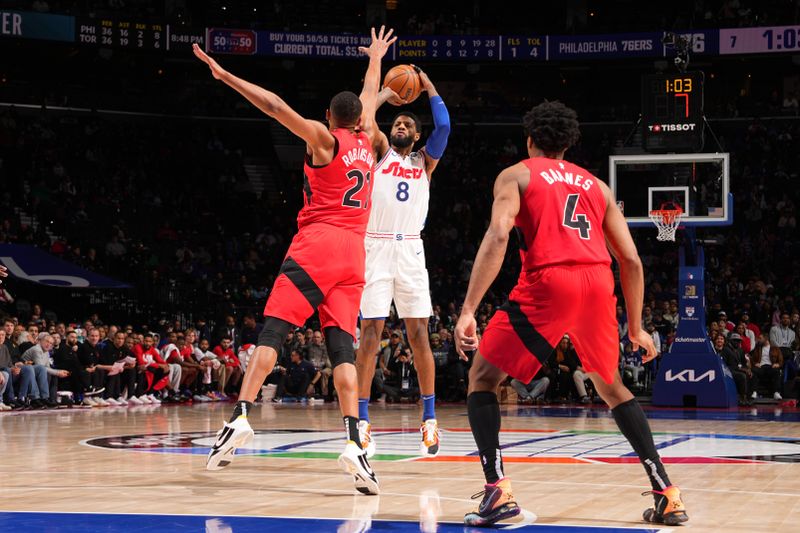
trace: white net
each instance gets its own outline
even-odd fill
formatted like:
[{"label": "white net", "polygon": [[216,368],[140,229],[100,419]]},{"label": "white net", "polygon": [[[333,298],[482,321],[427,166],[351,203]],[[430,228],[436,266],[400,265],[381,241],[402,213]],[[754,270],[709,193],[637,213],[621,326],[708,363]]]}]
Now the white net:
[{"label": "white net", "polygon": [[658,230],[657,240],[662,241],[675,241],[676,237],[676,232],[683,214],[681,210],[655,210],[650,212],[649,216],[656,226]]}]

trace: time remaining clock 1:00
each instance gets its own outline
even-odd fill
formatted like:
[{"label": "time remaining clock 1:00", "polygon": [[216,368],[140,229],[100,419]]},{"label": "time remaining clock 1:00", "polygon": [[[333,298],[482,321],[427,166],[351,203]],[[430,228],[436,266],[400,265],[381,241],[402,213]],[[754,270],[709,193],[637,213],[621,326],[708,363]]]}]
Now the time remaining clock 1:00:
[{"label": "time remaining clock 1:00", "polygon": [[692,92],[693,88],[692,80],[690,77],[667,79],[665,79],[665,93],[687,93]]}]

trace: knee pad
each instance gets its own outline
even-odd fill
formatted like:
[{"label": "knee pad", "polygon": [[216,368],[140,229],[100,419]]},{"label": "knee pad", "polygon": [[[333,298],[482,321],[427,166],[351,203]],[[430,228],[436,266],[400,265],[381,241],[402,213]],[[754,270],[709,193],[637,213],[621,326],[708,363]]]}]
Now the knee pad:
[{"label": "knee pad", "polygon": [[266,346],[271,348],[280,353],[282,345],[287,335],[292,328],[290,323],[274,317],[266,317],[263,327],[258,337],[257,346]]},{"label": "knee pad", "polygon": [[330,327],[325,329],[325,336],[328,353],[331,364],[334,369],[339,365],[344,363],[355,364],[355,351],[353,345],[354,339],[350,334],[337,327]]}]

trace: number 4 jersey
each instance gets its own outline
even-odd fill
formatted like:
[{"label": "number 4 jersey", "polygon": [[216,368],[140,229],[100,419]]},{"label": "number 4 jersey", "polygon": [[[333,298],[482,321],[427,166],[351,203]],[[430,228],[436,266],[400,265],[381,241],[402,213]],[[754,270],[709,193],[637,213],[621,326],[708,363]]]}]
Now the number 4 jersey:
[{"label": "number 4 jersey", "polygon": [[549,266],[568,265],[610,264],[611,260],[604,237],[603,225],[606,209],[606,199],[597,178],[583,168],[563,160],[542,157],[527,159],[522,162],[530,171],[530,182],[521,200],[520,210],[515,222],[515,228],[519,238],[522,258],[522,274]]},{"label": "number 4 jersey", "polygon": [[353,132],[344,128],[338,128],[331,131],[335,139],[334,157],[327,165],[313,165],[310,156],[306,155],[304,167],[304,206],[298,214],[298,229],[316,223],[324,223],[355,232],[363,237],[370,216],[370,212],[374,158],[370,140],[364,132]]}]

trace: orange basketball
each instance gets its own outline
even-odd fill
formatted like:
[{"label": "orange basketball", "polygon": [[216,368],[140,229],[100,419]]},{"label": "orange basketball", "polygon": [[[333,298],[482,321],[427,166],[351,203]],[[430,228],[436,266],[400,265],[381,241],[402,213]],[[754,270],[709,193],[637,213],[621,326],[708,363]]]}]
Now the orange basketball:
[{"label": "orange basketball", "polygon": [[384,86],[387,86],[396,92],[406,104],[412,102],[417,99],[421,91],[421,83],[419,75],[411,65],[397,65],[389,70],[384,79]]}]

